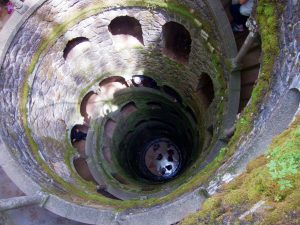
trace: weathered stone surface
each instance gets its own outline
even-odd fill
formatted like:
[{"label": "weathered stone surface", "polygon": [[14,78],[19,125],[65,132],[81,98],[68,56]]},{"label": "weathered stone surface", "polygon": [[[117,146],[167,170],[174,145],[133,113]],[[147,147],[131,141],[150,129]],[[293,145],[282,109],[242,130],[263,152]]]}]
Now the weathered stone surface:
[{"label": "weathered stone surface", "polygon": [[[54,34],[57,28],[81,10],[94,5],[98,1],[62,1],[52,0],[44,3],[22,26],[17,33],[8,50],[0,71],[0,82],[4,88],[0,90],[0,105],[1,109],[0,122],[1,127],[0,134],[19,164],[35,182],[44,187],[61,190],[61,187],[46,174],[34,157],[21,120],[21,116],[27,116],[29,128],[26,132],[30,132],[39,149],[37,154],[47,163],[52,171],[66,181],[73,183],[69,169],[65,164],[64,158],[68,139],[68,132],[75,123],[82,123],[83,119],[78,109],[81,99],[85,93],[80,93],[99,78],[105,74],[128,77],[134,74],[148,73],[156,79],[160,85],[169,85],[178,90],[186,99],[186,104],[202,101],[194,92],[197,86],[198,78],[202,72],[208,73],[216,83],[216,72],[211,59],[206,57],[210,54],[205,45],[211,40],[201,37],[201,30],[179,16],[163,10],[130,7],[113,10],[109,9],[89,17],[69,27],[65,33],[53,38],[53,42],[39,53],[39,49],[47,38]],[[176,21],[183,24],[190,32],[192,40],[192,46],[189,64],[185,66],[179,65],[168,58],[161,53],[162,43],[162,25],[169,21]],[[144,46],[139,48],[117,49],[114,40],[107,27],[112,19],[122,15],[132,16],[139,20],[143,31]],[[81,36],[88,38],[91,46],[75,55],[71,60],[63,58],[63,51],[68,41]],[[213,27],[214,22],[211,18],[211,12],[206,1],[187,1],[182,1],[193,11],[198,11],[198,16]],[[21,114],[19,110],[21,100],[27,96],[22,96],[20,90],[25,81],[29,86],[29,93],[27,105],[27,115]],[[222,48],[219,35],[216,30],[205,31],[220,45],[214,47],[222,53]],[[213,118],[213,113],[220,100],[217,96],[207,116],[208,123],[217,123]],[[72,217],[78,216],[78,211],[70,206],[69,211],[59,213]],[[111,213],[106,217],[97,217],[97,223],[101,224],[110,221]],[[168,212],[164,222],[177,220],[172,220],[172,213]],[[198,207],[196,199],[187,211]],[[29,66],[34,66],[33,74],[28,74]],[[198,116],[203,112],[200,106],[196,109]],[[90,215],[86,214],[82,221],[88,221]],[[179,209],[178,219],[185,213]],[[38,56],[37,63],[33,65],[33,59]],[[57,207],[57,203],[48,208]],[[229,76],[226,72],[224,76]],[[67,207],[62,204],[62,208]]]},{"label": "weathered stone surface", "polygon": [[[150,11],[132,8],[107,11],[83,20],[71,28],[52,45],[49,50],[41,55],[34,73],[30,78],[30,96],[28,116],[29,125],[40,148],[41,153],[48,163],[50,159],[56,161],[63,161],[64,154],[66,129],[70,129],[75,124],[82,120],[77,110],[80,92],[98,77],[108,72],[114,75],[125,76],[132,75],[142,70],[152,74],[162,83],[166,80],[175,87],[190,95],[192,89],[196,88],[197,77],[201,74],[198,68],[214,76],[213,64],[207,63],[207,53],[199,33],[191,33],[193,41],[189,67],[177,68],[176,64],[172,63],[155,48],[161,45],[161,34],[162,24],[170,20],[169,14],[164,11],[158,10]],[[50,34],[52,28],[63,16],[65,4],[59,4],[55,1],[51,1],[42,6],[24,25],[16,37],[8,53],[2,68],[4,82],[11,87],[8,91],[2,90],[1,97],[5,98],[2,102],[4,111],[2,115],[6,115],[6,118],[12,114],[18,114],[18,89],[24,81],[28,67],[43,38]],[[144,49],[130,49],[117,51],[112,43],[112,37],[107,27],[111,20],[120,15],[135,16],[140,22],[142,26],[144,43]],[[61,56],[67,41],[80,36],[88,38],[91,46],[71,60],[64,60]],[[61,146],[56,146],[56,149],[63,149],[53,158],[48,154],[52,151],[46,141],[48,137],[56,139]],[[39,17],[50,10],[55,14],[55,18],[40,22]],[[14,119],[14,127],[9,127],[15,131],[22,130],[19,119],[20,115]],[[15,149],[27,149],[27,141],[24,139],[17,148]],[[180,18],[173,15],[173,20],[180,20]],[[8,127],[9,123],[5,120],[4,126]],[[188,29],[192,25],[184,24]],[[76,1],[72,5],[76,7]],[[3,134],[4,137],[11,138]],[[15,89],[13,93],[11,88]],[[18,130],[16,126],[20,126]]]},{"label": "weathered stone surface", "polygon": [[273,137],[284,131],[297,115],[299,115],[300,109],[299,103],[300,97],[300,72],[299,59],[300,53],[297,47],[295,36],[299,33],[299,26],[291,29],[291,24],[297,24],[299,18],[300,2],[298,1],[294,5],[293,1],[289,0],[280,22],[281,26],[280,39],[280,53],[275,63],[272,74],[273,76],[273,80],[270,92],[265,97],[258,116],[255,119],[253,129],[243,140],[243,141],[232,158],[225,163],[218,171],[217,175],[212,180],[208,187],[210,194],[213,194],[220,186],[223,182],[223,178],[229,174],[235,176],[245,170],[247,163],[251,160],[262,154],[264,154]]}]

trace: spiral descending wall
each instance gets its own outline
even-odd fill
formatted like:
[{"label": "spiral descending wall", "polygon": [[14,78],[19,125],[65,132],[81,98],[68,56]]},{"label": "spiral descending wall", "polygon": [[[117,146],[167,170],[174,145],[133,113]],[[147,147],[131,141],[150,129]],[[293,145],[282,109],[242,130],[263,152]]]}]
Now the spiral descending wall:
[{"label": "spiral descending wall", "polygon": [[236,49],[228,20],[217,20],[217,16],[225,16],[219,1],[143,1],[83,1],[41,1],[32,6],[17,26],[18,30],[8,41],[7,50],[3,56],[0,81],[4,88],[0,90],[1,96],[1,137],[5,147],[5,157],[10,157],[10,163],[3,163],[5,170],[19,187],[28,195],[41,192],[49,196],[43,207],[63,217],[89,224],[138,224],[143,217],[147,224],[172,224],[199,208],[199,204],[206,198],[200,190],[219,164],[220,150],[225,146],[224,131],[232,127],[238,110],[240,79],[237,72],[232,72],[229,61],[236,55]]}]

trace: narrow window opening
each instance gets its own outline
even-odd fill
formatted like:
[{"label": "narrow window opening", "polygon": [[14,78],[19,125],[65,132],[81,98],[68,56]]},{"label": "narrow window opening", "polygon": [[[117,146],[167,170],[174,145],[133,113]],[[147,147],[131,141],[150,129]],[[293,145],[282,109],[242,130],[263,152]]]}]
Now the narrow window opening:
[{"label": "narrow window opening", "polygon": [[109,83],[118,82],[116,83],[121,83],[123,85],[128,86],[126,82],[125,78],[124,78],[120,76],[113,76],[109,77],[101,81],[99,84],[100,87],[108,85]]},{"label": "narrow window opening", "polygon": [[102,150],[104,158],[109,164],[113,164],[111,153],[111,151],[109,147],[105,146],[102,148]]},{"label": "narrow window opening", "polygon": [[169,57],[181,63],[185,64],[188,62],[191,49],[191,45],[192,41],[189,31],[182,25],[178,23],[174,22],[167,22],[162,28],[163,41],[164,43],[163,53]]},{"label": "narrow window opening", "polygon": [[123,116],[123,117],[127,117],[134,112],[137,111],[137,108],[134,102],[130,102],[128,103],[121,108],[121,112]]},{"label": "narrow window opening", "polygon": [[84,125],[75,125],[71,130],[70,139],[71,137],[71,142],[73,145],[78,142],[85,141],[86,139],[87,134],[88,130],[88,127]]},{"label": "narrow window opening", "polygon": [[158,88],[156,81],[150,77],[142,75],[133,75],[131,81],[132,81],[132,85],[136,87],[146,87],[155,89],[159,89]]},{"label": "narrow window opening", "polygon": [[203,101],[205,106],[208,107],[213,101],[215,95],[214,94],[214,89],[213,82],[209,75],[206,73],[202,73],[200,78],[198,82],[197,91],[199,95]]},{"label": "narrow window opening", "polygon": [[123,77],[113,76],[111,77],[109,77],[103,80],[99,83],[100,89],[99,88],[100,94],[102,99],[109,99],[113,98],[114,94],[118,91],[122,89],[124,89],[128,87],[128,85],[126,81]]},{"label": "narrow window opening", "polygon": [[195,122],[196,123],[197,123],[197,119],[192,109],[188,106],[187,108],[186,106],[186,110],[187,112]]},{"label": "narrow window opening", "polygon": [[104,132],[107,137],[112,138],[113,136],[114,131],[117,125],[117,123],[111,119],[110,119],[108,120],[107,120],[104,126]]},{"label": "narrow window opening", "polygon": [[83,179],[87,181],[91,181],[96,184],[97,183],[93,177],[88,167],[88,165],[84,158],[77,158],[79,159],[74,159],[73,164],[75,169],[79,176],[83,178]]},{"label": "narrow window opening", "polygon": [[166,85],[162,85],[164,86],[162,87],[164,92],[172,98],[173,102],[177,102],[181,104],[182,103],[182,99],[180,95],[172,88]]},{"label": "narrow window opening", "polygon": [[[73,50],[77,50],[76,52],[78,53],[77,51],[84,51],[88,46],[89,48],[89,39],[84,37],[78,37],[69,41],[66,46],[63,52],[63,58],[66,60],[69,55],[71,55],[71,51],[73,53]],[[74,53],[75,55],[75,51]]]},{"label": "narrow window opening", "polygon": [[99,108],[101,108],[103,103],[101,98],[102,97],[95,93],[96,92],[91,91],[85,95],[81,103],[80,108],[80,112],[82,117],[84,117],[84,119],[85,123],[89,124],[91,119],[96,118],[99,114]]},{"label": "narrow window opening", "polygon": [[137,44],[142,45],[144,45],[142,28],[140,22],[136,19],[132,17],[126,16],[120,16],[112,20],[108,27],[108,29],[113,36],[115,36],[114,38],[115,44],[119,43],[125,45],[122,47],[131,46],[136,46]]},{"label": "narrow window opening", "polygon": [[102,188],[98,188],[97,191],[98,193],[108,198],[118,200],[122,200],[120,199],[108,192],[104,189]]},{"label": "narrow window opening", "polygon": [[112,173],[113,178],[114,178],[119,182],[122,184],[126,185],[130,184],[126,181],[127,180],[118,174],[114,173],[113,175]]},{"label": "narrow window opening", "polygon": [[85,125],[81,125],[77,124],[71,130],[70,137],[72,146],[76,149],[80,157],[84,158],[86,157],[85,146],[86,142],[86,138],[88,131],[89,128]]}]

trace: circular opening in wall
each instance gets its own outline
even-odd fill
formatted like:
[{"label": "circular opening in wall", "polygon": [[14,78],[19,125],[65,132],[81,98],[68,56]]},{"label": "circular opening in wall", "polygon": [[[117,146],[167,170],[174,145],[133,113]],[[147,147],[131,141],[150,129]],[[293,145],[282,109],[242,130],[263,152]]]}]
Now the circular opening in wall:
[{"label": "circular opening in wall", "polygon": [[102,149],[103,156],[106,161],[110,164],[111,164],[113,163],[111,154],[111,150],[110,147],[104,146]]},{"label": "circular opening in wall", "polygon": [[84,157],[82,158],[86,157],[85,148],[86,141],[84,140],[80,140],[82,141],[77,141],[72,143],[73,147],[76,149],[80,156],[80,157]]},{"label": "circular opening in wall", "polygon": [[88,127],[84,125],[80,125],[78,124],[74,126],[71,130],[70,136],[71,142],[73,145],[74,147],[74,144],[81,141],[85,141],[86,139],[87,134],[88,130]]},{"label": "circular opening in wall", "polygon": [[112,76],[107,78],[106,78],[102,80],[99,84],[100,87],[102,87],[114,82],[116,82],[126,86],[128,86],[126,81],[125,78],[118,76]]},{"label": "circular opening in wall", "polygon": [[128,85],[126,81],[123,77],[113,76],[114,77],[110,77],[106,78],[99,83],[100,89],[100,93],[101,99],[106,100],[112,99],[117,91],[124,89],[128,87]]},{"label": "circular opening in wall", "polygon": [[122,117],[127,117],[133,113],[133,112],[137,111],[137,108],[134,102],[130,102],[128,103],[121,108],[121,114],[124,116]]},{"label": "circular opening in wall", "polygon": [[156,81],[150,77],[142,75],[136,75],[132,76],[132,82],[133,86],[138,87],[147,87],[149,88],[158,89],[158,87]]},{"label": "circular opening in wall", "polygon": [[74,167],[79,176],[83,178],[83,179],[87,181],[91,181],[95,183],[96,185],[96,182],[93,177],[90,171],[86,161],[82,158],[76,158],[78,159],[74,159],[73,162]]},{"label": "circular opening in wall", "polygon": [[68,57],[73,57],[80,54],[88,48],[90,47],[89,39],[85,37],[78,37],[68,41],[65,48],[63,51],[63,57],[66,61]]},{"label": "circular opening in wall", "polygon": [[198,82],[197,88],[197,92],[198,94],[202,100],[205,106],[207,107],[211,104],[213,100],[215,95],[214,93],[214,89],[213,82],[209,75],[206,73],[202,73],[200,78]]},{"label": "circular opening in wall", "polygon": [[122,200],[118,198],[107,191],[105,190],[106,189],[98,186],[97,187],[97,193],[98,193],[108,198],[118,200]]},{"label": "circular opening in wall", "polygon": [[188,106],[187,105],[186,110],[189,116],[193,119],[195,123],[197,123],[197,119],[192,109],[190,109],[192,108]]},{"label": "circular opening in wall", "polygon": [[176,90],[175,90],[169,86],[165,85],[164,84],[162,88],[165,93],[170,97],[171,97],[173,102],[177,102],[181,104],[182,103],[182,99],[180,95],[178,94]]},{"label": "circular opening in wall", "polygon": [[114,120],[110,119],[108,119],[105,124],[104,127],[104,132],[107,137],[112,138],[113,136],[113,134],[117,124]]},{"label": "circular opening in wall", "polygon": [[134,17],[124,16],[119,16],[112,20],[108,27],[108,29],[113,36],[113,40],[116,47],[124,47],[140,45],[144,45],[142,28],[140,22],[136,19]]},{"label": "circular opening in wall", "polygon": [[191,45],[192,41],[189,31],[182,25],[178,23],[172,21],[167,23],[162,27],[162,32],[164,44],[163,53],[169,57],[179,62],[184,64],[188,62],[191,49]]},{"label": "circular opening in wall", "polygon": [[80,112],[82,117],[84,117],[84,121],[88,124],[89,124],[90,120],[97,117],[99,114],[99,108],[101,108],[103,104],[101,97],[99,95],[92,91],[91,91],[85,95],[81,102],[80,107]]},{"label": "circular opening in wall", "polygon": [[119,182],[122,184],[126,185],[130,184],[126,181],[127,180],[120,175],[118,174],[113,173],[115,174],[112,174],[112,178],[113,177]]}]

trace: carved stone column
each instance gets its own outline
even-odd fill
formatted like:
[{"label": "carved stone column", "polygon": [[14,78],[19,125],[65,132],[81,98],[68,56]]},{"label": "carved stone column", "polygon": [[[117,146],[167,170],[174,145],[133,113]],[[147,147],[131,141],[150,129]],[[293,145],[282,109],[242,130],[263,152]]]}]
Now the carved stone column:
[{"label": "carved stone column", "polygon": [[251,17],[250,16],[246,23],[246,25],[248,28],[250,32],[243,44],[237,55],[232,61],[233,65],[233,69],[236,70],[239,68],[239,64],[240,64],[242,60],[248,52],[249,50],[252,46],[254,42],[257,38],[258,34],[258,27],[256,21]]}]

